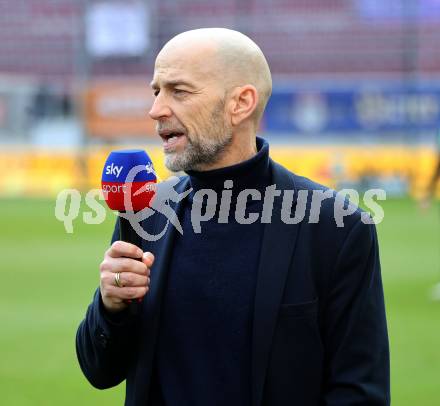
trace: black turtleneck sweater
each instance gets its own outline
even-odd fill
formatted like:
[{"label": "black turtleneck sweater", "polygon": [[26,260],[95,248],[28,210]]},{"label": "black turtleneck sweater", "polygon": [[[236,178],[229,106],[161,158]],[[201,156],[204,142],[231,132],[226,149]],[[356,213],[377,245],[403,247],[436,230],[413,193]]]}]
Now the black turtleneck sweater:
[{"label": "black turtleneck sweater", "polygon": [[[257,137],[257,154],[249,160],[230,167],[204,172],[188,171],[193,190],[183,208],[180,218],[184,234],[176,236],[161,313],[161,321],[156,360],[156,376],[165,406],[247,406],[251,404],[251,337],[256,278],[263,228],[260,220],[250,224],[239,224],[235,218],[235,201],[239,192],[244,189],[258,189],[262,194],[270,182],[268,143]],[[201,223],[201,233],[195,233],[191,221],[191,210],[194,194],[201,189],[212,189],[217,193],[218,203],[216,213],[212,219]],[[233,180],[231,208],[228,223],[219,222],[219,206],[225,180]],[[249,199],[246,213],[261,213],[263,202]]]}]

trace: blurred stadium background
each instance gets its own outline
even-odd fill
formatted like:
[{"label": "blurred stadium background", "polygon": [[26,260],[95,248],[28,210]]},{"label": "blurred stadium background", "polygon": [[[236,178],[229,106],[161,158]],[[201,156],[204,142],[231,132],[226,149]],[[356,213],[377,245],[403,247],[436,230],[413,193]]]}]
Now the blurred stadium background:
[{"label": "blurred stadium background", "polygon": [[386,189],[385,220],[378,226],[392,351],[392,389],[393,405],[440,405],[440,302],[433,300],[430,291],[440,279],[440,226],[438,202],[422,212],[416,202],[424,193],[435,166],[437,134],[440,128],[440,0],[152,0],[0,0],[0,235],[2,293],[0,297],[1,333],[0,391],[3,405],[71,405],[122,404],[123,387],[102,393],[90,388],[78,369],[74,349],[75,330],[98,282],[97,267],[107,244],[115,217],[110,213],[102,225],[84,225],[78,217],[73,234],[68,234],[54,216],[55,196],[66,187],[85,191],[99,186],[102,165],[110,148],[135,145],[147,149],[162,179],[169,175],[164,167],[160,143],[147,113],[153,99],[149,88],[155,56],[165,42],[179,32],[194,28],[220,26],[236,29],[250,36],[260,45],[269,62],[274,78],[274,91],[259,132],[270,141],[272,157],[294,171],[336,188],[353,187],[361,191],[373,187]]}]

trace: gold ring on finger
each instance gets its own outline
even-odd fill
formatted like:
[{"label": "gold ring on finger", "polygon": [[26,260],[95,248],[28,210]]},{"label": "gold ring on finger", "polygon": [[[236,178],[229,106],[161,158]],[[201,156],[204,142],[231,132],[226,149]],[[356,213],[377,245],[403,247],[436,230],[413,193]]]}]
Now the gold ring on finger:
[{"label": "gold ring on finger", "polygon": [[123,286],[123,285],[120,278],[120,272],[116,272],[114,277],[114,281],[116,286],[122,288]]}]

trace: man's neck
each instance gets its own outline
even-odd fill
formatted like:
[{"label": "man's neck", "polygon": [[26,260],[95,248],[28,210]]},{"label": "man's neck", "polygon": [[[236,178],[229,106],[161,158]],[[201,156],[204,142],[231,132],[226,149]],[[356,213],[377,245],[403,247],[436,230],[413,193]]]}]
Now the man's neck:
[{"label": "man's neck", "polygon": [[244,137],[240,140],[241,134],[240,136],[234,135],[232,143],[223,151],[222,155],[219,160],[211,164],[206,164],[196,169],[199,171],[205,171],[218,169],[227,167],[232,166],[250,159],[257,153],[257,149],[255,136],[253,137],[246,138],[246,142],[243,141]]}]

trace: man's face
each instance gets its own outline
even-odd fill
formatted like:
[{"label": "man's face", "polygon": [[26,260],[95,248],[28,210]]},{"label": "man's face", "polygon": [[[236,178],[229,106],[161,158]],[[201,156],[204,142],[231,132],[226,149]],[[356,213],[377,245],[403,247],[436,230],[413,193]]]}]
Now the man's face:
[{"label": "man's face", "polygon": [[156,99],[149,113],[151,117],[157,121],[157,130],[163,141],[164,152],[166,156],[165,165],[172,171],[200,170],[207,169],[218,161],[232,140],[232,131],[226,120],[225,111],[225,93],[222,81],[218,79],[216,71],[208,57],[189,53],[184,53],[180,50],[172,50],[159,54],[156,62],[152,86]]}]

